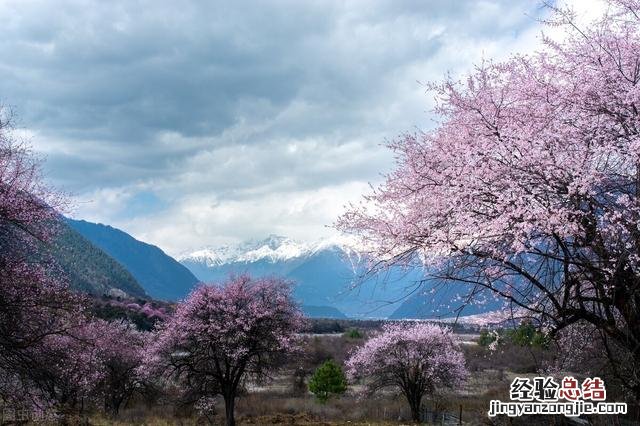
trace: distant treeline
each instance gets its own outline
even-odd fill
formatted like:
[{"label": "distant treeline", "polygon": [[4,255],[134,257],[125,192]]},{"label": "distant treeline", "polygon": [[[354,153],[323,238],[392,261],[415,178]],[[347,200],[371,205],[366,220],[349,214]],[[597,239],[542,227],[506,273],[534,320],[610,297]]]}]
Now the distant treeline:
[{"label": "distant treeline", "polygon": [[[392,322],[413,322],[409,320],[403,321],[380,319],[339,319],[317,318],[311,318],[307,320],[307,325],[304,329],[305,333],[321,334],[334,333],[343,333],[353,329],[368,331],[378,329],[384,324]],[[474,333],[478,331],[478,327],[461,324],[445,324],[452,328],[455,333]]]}]

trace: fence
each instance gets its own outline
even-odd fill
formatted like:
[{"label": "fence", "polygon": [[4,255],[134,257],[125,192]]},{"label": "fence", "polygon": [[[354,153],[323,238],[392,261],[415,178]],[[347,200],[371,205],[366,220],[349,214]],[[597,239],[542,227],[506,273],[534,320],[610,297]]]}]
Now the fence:
[{"label": "fence", "polygon": [[455,415],[451,413],[442,411],[434,411],[424,408],[421,412],[420,420],[425,423],[445,426],[462,425],[462,410],[460,406],[459,414]]},{"label": "fence", "polygon": [[[461,409],[458,414],[442,411],[435,411],[425,408],[423,408],[420,413],[420,422],[432,425],[453,426],[462,424],[461,419]],[[395,408],[379,407],[373,414],[374,418],[395,421],[411,421],[411,414],[409,409],[405,407],[401,408]]]}]

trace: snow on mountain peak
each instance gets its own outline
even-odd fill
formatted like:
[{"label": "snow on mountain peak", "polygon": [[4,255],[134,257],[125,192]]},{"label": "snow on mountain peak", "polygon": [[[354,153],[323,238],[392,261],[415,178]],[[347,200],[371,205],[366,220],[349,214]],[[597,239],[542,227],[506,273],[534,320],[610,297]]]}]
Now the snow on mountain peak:
[{"label": "snow on mountain peak", "polygon": [[309,248],[306,244],[297,242],[288,238],[274,235],[271,235],[266,239],[253,244],[249,243],[247,249],[238,255],[235,260],[239,262],[253,262],[265,259],[273,262],[287,260],[303,256],[309,253]]},{"label": "snow on mountain peak", "polygon": [[218,266],[229,263],[243,262],[250,263],[265,260],[271,262],[285,261],[311,255],[324,250],[338,249],[350,254],[354,252],[344,238],[339,236],[320,240],[314,243],[299,242],[289,238],[271,234],[266,239],[258,240],[251,240],[235,245],[227,245],[216,247],[207,247],[183,254],[177,258],[181,262],[185,261],[203,263],[209,266]]}]

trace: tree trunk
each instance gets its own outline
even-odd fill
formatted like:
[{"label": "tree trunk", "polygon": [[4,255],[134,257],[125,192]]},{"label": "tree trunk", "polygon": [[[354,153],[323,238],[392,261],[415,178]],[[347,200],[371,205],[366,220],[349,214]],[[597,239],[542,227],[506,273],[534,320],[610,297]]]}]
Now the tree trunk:
[{"label": "tree trunk", "polygon": [[412,420],[415,422],[419,423],[420,421],[420,405],[421,404],[412,402],[410,405]]},{"label": "tree trunk", "polygon": [[235,402],[235,393],[228,394],[223,395],[225,406],[225,411],[226,419],[225,426],[235,426],[234,408]]},{"label": "tree trunk", "polygon": [[410,407],[412,419],[415,422],[419,423],[421,419],[420,418],[420,410],[422,395],[418,392],[412,391],[410,392],[405,392],[405,397],[406,395]]}]

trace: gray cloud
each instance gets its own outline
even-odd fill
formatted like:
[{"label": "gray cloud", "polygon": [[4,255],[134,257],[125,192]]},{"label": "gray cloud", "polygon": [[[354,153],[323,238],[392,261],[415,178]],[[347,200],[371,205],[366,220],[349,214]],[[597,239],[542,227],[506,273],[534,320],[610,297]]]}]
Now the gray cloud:
[{"label": "gray cloud", "polygon": [[[323,214],[275,209],[279,199],[294,203],[304,199],[308,208],[314,190],[327,203],[336,204],[357,196],[356,191],[390,167],[391,158],[380,144],[406,130],[430,127],[429,98],[418,81],[438,79],[448,71],[462,72],[484,55],[489,57],[531,46],[537,29],[535,19],[541,12],[535,1],[312,1],[180,2],[158,1],[41,1],[17,0],[0,3],[3,32],[0,47],[6,53],[0,65],[0,94],[2,102],[14,106],[37,149],[47,155],[46,173],[58,185],[77,194],[77,215],[116,224],[175,252],[220,238],[244,238],[247,233],[290,232],[304,239],[323,232],[322,224],[330,223],[337,209],[321,209]],[[235,209],[245,222],[234,221],[232,226],[213,215]],[[207,211],[209,204],[219,206],[205,215],[193,211],[193,205]],[[271,219],[260,203],[278,211]],[[249,219],[259,210],[264,220]],[[144,228],[153,221],[154,231]]]}]

